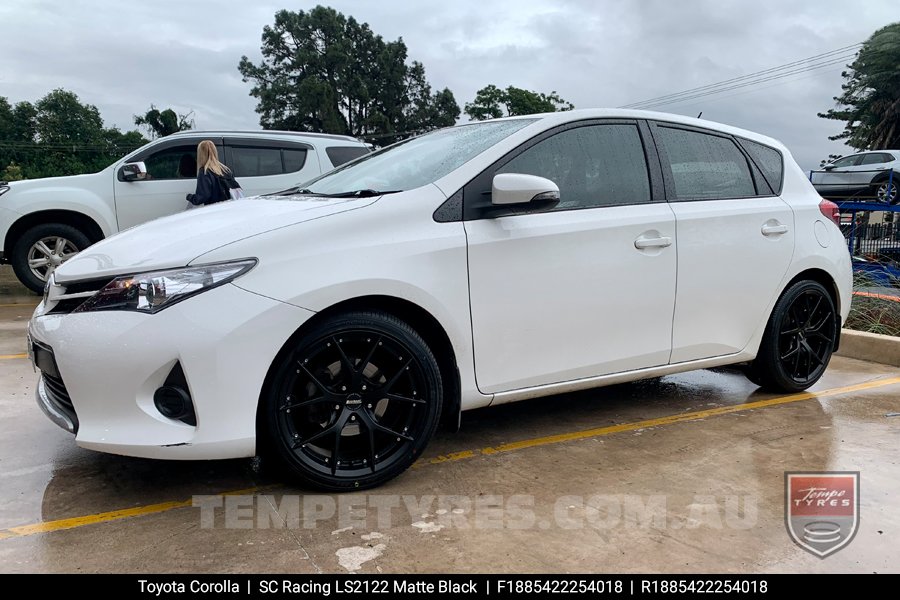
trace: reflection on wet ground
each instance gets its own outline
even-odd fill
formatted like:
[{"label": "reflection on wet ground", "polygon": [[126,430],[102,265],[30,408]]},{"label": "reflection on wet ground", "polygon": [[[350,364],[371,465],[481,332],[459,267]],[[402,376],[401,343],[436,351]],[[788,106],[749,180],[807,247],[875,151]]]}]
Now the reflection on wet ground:
[{"label": "reflection on wet ground", "polygon": [[[815,388],[824,396],[718,415],[702,412],[771,400],[734,370],[696,372],[485,409],[465,414],[460,433],[440,433],[416,468],[380,489],[340,496],[315,494],[296,488],[247,460],[200,462],[162,462],[105,455],[76,448],[71,437],[45,419],[32,400],[35,376],[25,359],[0,360],[0,572],[135,571],[357,572],[565,571],[897,571],[900,564],[900,518],[893,509],[900,494],[900,468],[896,456],[900,434],[900,392],[900,384],[882,384],[900,375],[897,369],[836,357],[825,378]],[[797,548],[784,532],[784,471],[858,470],[861,474],[861,528],[849,547],[823,561]],[[29,308],[0,308],[0,356],[23,352],[21,335]],[[211,498],[221,509],[190,507],[192,497],[252,488],[257,494]],[[564,435],[636,422],[656,424],[569,440]],[[106,512],[133,509],[129,518],[110,518]],[[511,451],[458,453],[509,446]],[[657,421],[673,415],[685,415],[685,422]],[[872,381],[868,389],[839,390]],[[44,523],[52,530],[19,528]]]}]

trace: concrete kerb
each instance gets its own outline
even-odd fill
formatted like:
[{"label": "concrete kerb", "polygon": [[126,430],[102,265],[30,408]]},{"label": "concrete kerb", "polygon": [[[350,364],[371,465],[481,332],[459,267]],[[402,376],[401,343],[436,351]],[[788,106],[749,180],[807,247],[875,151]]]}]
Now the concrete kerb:
[{"label": "concrete kerb", "polygon": [[900,367],[900,337],[890,336],[859,331],[842,329],[840,347],[837,355],[845,357]]}]

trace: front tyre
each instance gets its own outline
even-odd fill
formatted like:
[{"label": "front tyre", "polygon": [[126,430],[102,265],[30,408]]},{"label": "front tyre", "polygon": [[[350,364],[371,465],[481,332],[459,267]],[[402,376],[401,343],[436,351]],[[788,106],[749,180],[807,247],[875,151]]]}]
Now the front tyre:
[{"label": "front tyre", "polygon": [[829,293],[820,283],[813,281],[800,281],[788,288],[776,304],[766,328],[757,357],[750,366],[753,376],[751,380],[772,391],[793,392],[804,390],[816,383],[827,368],[837,336],[838,319],[834,303]]},{"label": "front tyre", "polygon": [[341,491],[375,487],[399,475],[418,458],[437,428],[442,404],[442,384],[438,364],[427,344],[409,325],[390,315],[376,312],[356,312],[334,317],[315,326],[282,354],[268,394],[264,399],[262,420],[270,449],[292,473],[311,486],[322,490]]},{"label": "front tyre", "polygon": [[13,245],[10,261],[17,277],[23,284],[34,292],[41,293],[46,282],[53,270],[82,250],[91,245],[89,238],[80,230],[70,225],[61,223],[46,223],[29,228]]}]

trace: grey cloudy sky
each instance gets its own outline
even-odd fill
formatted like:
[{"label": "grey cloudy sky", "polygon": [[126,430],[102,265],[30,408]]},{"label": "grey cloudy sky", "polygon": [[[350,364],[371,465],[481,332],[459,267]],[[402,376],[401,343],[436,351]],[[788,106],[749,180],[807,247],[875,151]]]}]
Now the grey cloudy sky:
[{"label": "grey cloudy sky", "polygon": [[[242,54],[258,61],[261,31],[279,9],[301,10],[323,3],[367,23],[386,39],[404,38],[411,58],[423,62],[433,88],[450,87],[461,107],[485,84],[510,85],[547,92],[554,90],[580,108],[621,105],[737,77],[864,41],[873,31],[900,18],[897,0],[871,0],[849,4],[846,0],[793,1],[789,0],[457,0],[451,3],[426,0],[334,0],[329,2],[198,0],[131,2],[92,0],[3,0],[0,4],[0,94],[11,101],[36,100],[57,86],[77,92],[82,101],[98,106],[106,124],[132,130],[132,115],[153,105],[194,112],[198,128],[259,128],[254,101],[236,68]],[[815,113],[833,106],[832,97],[840,92],[840,64],[817,71],[665,107],[660,110],[694,115],[754,130],[783,140],[804,168],[815,167],[828,153],[849,153],[843,145],[826,139],[841,130],[840,123],[817,118]]]}]

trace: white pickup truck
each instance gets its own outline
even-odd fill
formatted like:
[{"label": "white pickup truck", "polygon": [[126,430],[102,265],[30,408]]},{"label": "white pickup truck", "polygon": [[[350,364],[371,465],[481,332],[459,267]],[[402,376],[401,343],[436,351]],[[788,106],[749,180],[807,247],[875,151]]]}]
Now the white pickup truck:
[{"label": "white pickup truck", "polygon": [[117,232],[156,218],[182,211],[188,206],[184,196],[194,191],[196,182],[196,149],[199,142],[208,138],[217,145],[220,159],[230,167],[247,195],[265,194],[298,185],[368,152],[368,146],[353,138],[339,135],[269,131],[244,132],[228,131],[186,131],[153,141],[97,173],[91,174],[0,183],[0,263],[11,263],[19,281],[39,293],[53,269],[84,248]]}]

